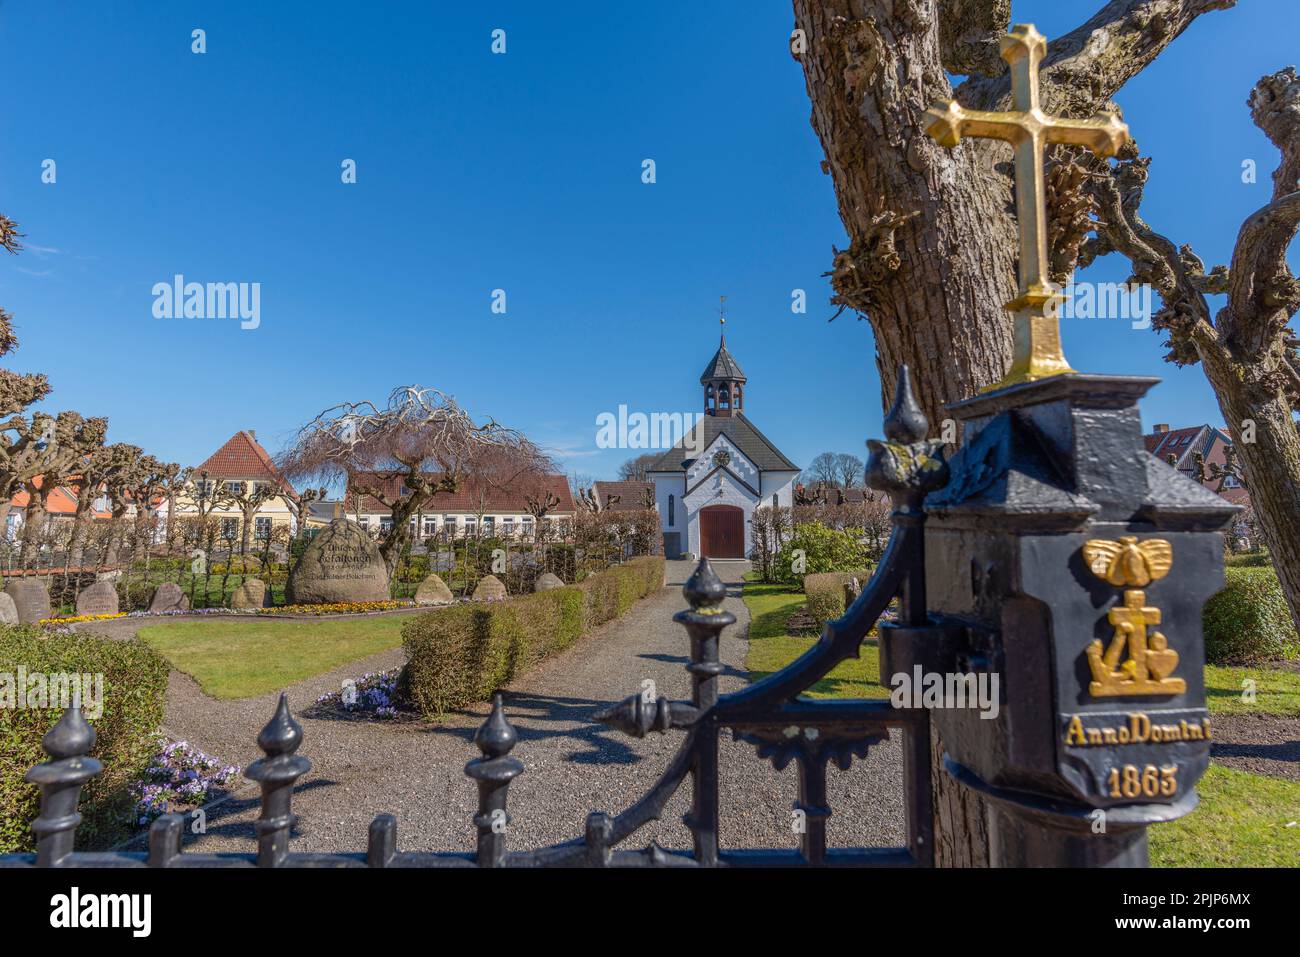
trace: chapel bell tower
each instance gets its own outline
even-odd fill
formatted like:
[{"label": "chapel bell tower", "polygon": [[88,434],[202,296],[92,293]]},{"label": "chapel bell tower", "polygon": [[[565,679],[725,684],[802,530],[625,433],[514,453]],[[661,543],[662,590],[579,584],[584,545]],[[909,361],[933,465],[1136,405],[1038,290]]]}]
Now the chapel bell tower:
[{"label": "chapel bell tower", "polygon": [[729,417],[743,412],[745,375],[727,348],[725,341],[725,315],[720,315],[720,321],[723,326],[718,350],[710,361],[700,379],[704,389],[704,411],[706,415]]}]

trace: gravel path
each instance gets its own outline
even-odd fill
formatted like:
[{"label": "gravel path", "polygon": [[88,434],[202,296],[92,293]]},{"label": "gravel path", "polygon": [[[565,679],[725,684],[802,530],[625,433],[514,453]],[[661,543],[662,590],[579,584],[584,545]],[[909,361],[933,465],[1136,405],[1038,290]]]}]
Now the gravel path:
[{"label": "gravel path", "polygon": [[[681,732],[635,740],[591,721],[594,710],[640,690],[644,680],[654,680],[658,693],[681,699],[689,698],[686,634],[670,617],[686,606],[679,587],[693,568],[685,562],[669,562],[667,586],[507,688],[506,714],[521,736],[513,754],[525,763],[525,772],[510,785],[510,847],[523,850],[580,836],[590,810],[621,811],[652,786],[680,744]],[[462,768],[477,753],[471,738],[488,711],[485,704],[451,716],[442,724],[361,722],[303,716],[321,693],[338,689],[343,679],[401,664],[403,652],[395,648],[289,688],[290,702],[306,734],[300,753],[312,759],[313,770],[298,782],[293,803],[300,820],[292,848],[297,851],[364,851],[368,824],[378,812],[397,815],[399,849],[472,851],[475,790]],[[725,737],[722,744],[723,846],[796,847],[791,823],[797,784],[793,765],[780,773],[756,758],[753,747]],[[890,740],[845,772],[831,770],[829,838],[837,845],[901,845],[903,838],[901,759],[896,742]],[[258,756],[255,736],[273,712],[277,695],[224,703],[204,696],[192,679],[174,672],[168,689],[166,731],[224,760],[245,765]],[[245,782],[225,801],[209,810],[207,834],[186,836],[187,847],[207,852],[251,851],[257,804],[256,786]],[[721,657],[728,669],[721,680],[723,694],[744,686],[748,612],[739,594],[744,562],[714,565],[730,588],[726,606],[739,621],[723,635]],[[670,801],[663,818],[634,835],[624,846],[643,847],[653,838],[668,847],[690,847],[690,836],[680,821],[689,804],[689,780]]]}]

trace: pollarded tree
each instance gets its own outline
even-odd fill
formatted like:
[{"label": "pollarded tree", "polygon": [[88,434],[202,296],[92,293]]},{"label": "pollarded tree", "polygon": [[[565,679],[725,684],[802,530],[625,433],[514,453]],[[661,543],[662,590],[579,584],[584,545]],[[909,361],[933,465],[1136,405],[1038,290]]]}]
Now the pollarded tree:
[{"label": "pollarded tree", "polygon": [[[101,445],[107,430],[107,420],[103,418],[86,419],[76,412],[61,412],[53,416],[39,411],[29,417],[23,414],[28,407],[48,396],[50,389],[46,376],[39,374],[21,374],[0,368],[0,441],[0,501],[8,502],[19,489],[40,475],[62,478],[75,463]],[[17,224],[0,214],[0,248],[16,255],[22,249]],[[0,357],[12,351],[18,345],[10,314],[0,308]]]},{"label": "pollarded tree", "polygon": [[437,390],[411,386],[395,389],[382,409],[369,402],[345,403],[326,410],[298,431],[294,443],[280,456],[280,468],[289,479],[318,478],[327,482],[343,479],[350,495],[371,497],[391,512],[392,527],[379,546],[391,576],[410,537],[409,521],[437,494],[455,492],[471,474],[484,483],[509,484],[513,477],[546,468],[546,456],[524,436],[491,420],[478,425],[452,398]]},{"label": "pollarded tree", "polygon": [[90,526],[93,524],[94,502],[102,495],[106,495],[109,486],[119,484],[136,464],[143,451],[139,447],[123,443],[115,443],[94,450],[82,460],[75,487],[76,495],[76,508],[69,548],[68,566],[79,567],[84,558],[84,552]]},{"label": "pollarded tree", "polygon": [[[850,247],[835,252],[831,272],[834,303],[868,319],[874,331],[884,406],[901,363],[910,365],[922,407],[933,424],[944,420],[944,403],[968,397],[1003,377],[1012,352],[1012,319],[1002,306],[1016,296],[1018,246],[1008,145],[969,138],[950,151],[926,135],[923,114],[934,102],[955,99],[967,108],[998,110],[1011,108],[1010,78],[998,46],[1010,23],[1010,0],[792,0],[796,23],[790,50],[803,67],[814,127],[825,152],[823,171],[831,174]],[[1235,0],[1112,0],[1076,29],[1050,42],[1040,70],[1042,109],[1048,113],[1083,118],[1111,107],[1110,99],[1204,12],[1232,7]],[[1077,200],[1064,183],[1050,181],[1054,249],[1078,245],[1083,238],[1061,229]],[[949,75],[967,78],[954,91]]]},{"label": "pollarded tree", "polygon": [[[1152,327],[1166,334],[1167,360],[1182,365],[1201,363],[1234,440],[1228,471],[1237,459],[1258,521],[1295,621],[1300,628],[1300,438],[1294,417],[1300,409],[1300,356],[1290,323],[1300,306],[1300,281],[1288,268],[1287,254],[1300,226],[1300,80],[1293,66],[1260,78],[1247,100],[1254,121],[1281,153],[1269,202],[1246,218],[1239,231],[1230,264],[1208,271],[1188,245],[1179,246],[1147,224],[1139,212],[1150,160],[1140,157],[1134,145],[1114,167],[1085,160],[1073,165],[1086,171],[1087,192],[1098,208],[1097,237],[1083,245],[1081,263],[1090,263],[1094,257],[1117,251],[1132,263],[1133,280],[1151,285],[1161,296],[1162,305],[1152,318]],[[1227,303],[1213,314],[1206,294],[1225,294]]]},{"label": "pollarded tree", "polygon": [[[1012,318],[1003,305],[1016,297],[1018,247],[1008,146],[991,140],[966,138],[951,151],[929,137],[924,113],[934,104],[955,99],[967,109],[1005,110],[1011,107],[1010,73],[999,48],[1010,22],[1010,0],[793,0],[795,21],[790,50],[803,67],[814,127],[825,153],[822,170],[831,175],[850,247],[835,251],[831,270],[832,302],[867,319],[874,330],[883,400],[903,363],[911,367],[921,405],[932,423],[944,421],[944,404],[967,397],[1003,378],[1013,352]],[[1040,70],[1041,109],[1050,114],[1082,119],[1112,107],[1109,100],[1203,13],[1233,6],[1236,0],[1111,0],[1079,27],[1049,43]],[[936,861],[942,865],[986,865],[985,809],[974,795],[939,772],[935,772]],[[1086,201],[1067,163],[1048,170],[1049,254],[1054,265],[1076,259],[1087,232]],[[954,90],[950,76],[966,77]]]}]

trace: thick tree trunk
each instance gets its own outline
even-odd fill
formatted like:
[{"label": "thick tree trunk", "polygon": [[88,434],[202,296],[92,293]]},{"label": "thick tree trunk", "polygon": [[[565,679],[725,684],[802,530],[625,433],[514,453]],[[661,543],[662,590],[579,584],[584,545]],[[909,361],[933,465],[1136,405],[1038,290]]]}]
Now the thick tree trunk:
[{"label": "thick tree trunk", "polygon": [[935,428],[946,416],[943,405],[969,396],[1003,376],[1012,352],[1011,322],[1002,305],[1016,296],[1016,235],[1010,177],[993,166],[1010,160],[1009,148],[968,141],[953,152],[938,146],[923,130],[922,115],[933,101],[953,96],[940,59],[937,32],[900,28],[887,16],[855,18],[855,8],[879,6],[842,0],[795,0],[796,24],[807,33],[808,51],[802,58],[812,109],[812,122],[827,155],[822,169],[833,176],[840,214],[851,244],[835,258],[832,282],[837,303],[865,314],[875,334],[882,398],[887,406],[899,364],[910,365],[921,403]]},{"label": "thick tree trunk", "polygon": [[[1269,364],[1260,363],[1250,366],[1233,362],[1218,350],[1204,350],[1201,362],[1216,394],[1225,421],[1235,433],[1235,446],[1254,510],[1297,629],[1300,629],[1300,534],[1296,533],[1300,518],[1300,486],[1294,478],[1300,475],[1300,436],[1293,421],[1291,409]],[[1249,423],[1253,423],[1254,442],[1243,439]]]},{"label": "thick tree trunk", "polygon": [[25,568],[33,564],[38,552],[39,540],[44,531],[43,526],[46,513],[40,498],[36,493],[32,492],[24,516],[24,523],[19,560],[20,566]]},{"label": "thick tree trunk", "polygon": [[[1012,351],[1012,322],[1003,306],[1017,294],[1017,242],[1008,145],[967,139],[951,151],[937,145],[925,132],[921,115],[932,103],[955,98],[947,75],[970,75],[957,97],[966,107],[1006,110],[1010,87],[997,47],[1010,19],[1010,3],[1000,0],[793,0],[795,27],[790,49],[803,66],[814,128],[822,144],[850,247],[836,253],[832,271],[833,303],[865,315],[875,332],[877,364],[885,407],[900,364],[910,365],[920,402],[936,432],[947,417],[944,405],[970,396],[1004,376]],[[1234,0],[1111,0],[1084,24],[1049,44],[1040,89],[1044,111],[1076,117],[1091,115],[1202,13],[1231,6]],[[938,857],[940,864],[988,866],[983,804],[938,769],[934,776]]]}]

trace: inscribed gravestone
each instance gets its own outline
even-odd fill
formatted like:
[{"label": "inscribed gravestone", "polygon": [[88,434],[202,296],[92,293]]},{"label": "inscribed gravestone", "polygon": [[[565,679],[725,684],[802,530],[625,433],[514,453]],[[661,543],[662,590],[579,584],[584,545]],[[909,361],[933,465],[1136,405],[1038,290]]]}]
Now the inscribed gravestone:
[{"label": "inscribed gravestone", "polygon": [[336,519],[310,542],[289,576],[286,590],[289,603],[296,604],[375,601],[387,600],[390,596],[388,571],[375,543],[358,525],[345,519]]},{"label": "inscribed gravestone", "polygon": [[557,576],[549,572],[547,572],[538,577],[534,585],[534,591],[539,592],[564,587],[564,582]]},{"label": "inscribed gravestone", "polygon": [[16,608],[19,622],[25,624],[32,623],[51,617],[51,606],[48,591],[44,582],[37,578],[22,578],[10,583],[5,591],[12,599]]},{"label": "inscribed gravestone", "polygon": [[81,616],[104,615],[116,615],[119,611],[119,604],[117,590],[113,583],[109,581],[97,581],[81,591],[76,600],[76,615]]},{"label": "inscribed gravestone", "polygon": [[264,607],[266,600],[267,586],[262,580],[255,577],[251,577],[246,580],[232,592],[229,602],[230,609],[251,609]]},{"label": "inscribed gravestone", "polygon": [[17,609],[12,597],[6,592],[0,592],[0,624],[11,625],[18,624],[19,621]]},{"label": "inscribed gravestone", "polygon": [[182,611],[189,609],[189,599],[177,583],[167,582],[158,586],[155,591],[149,607],[150,612]]}]

